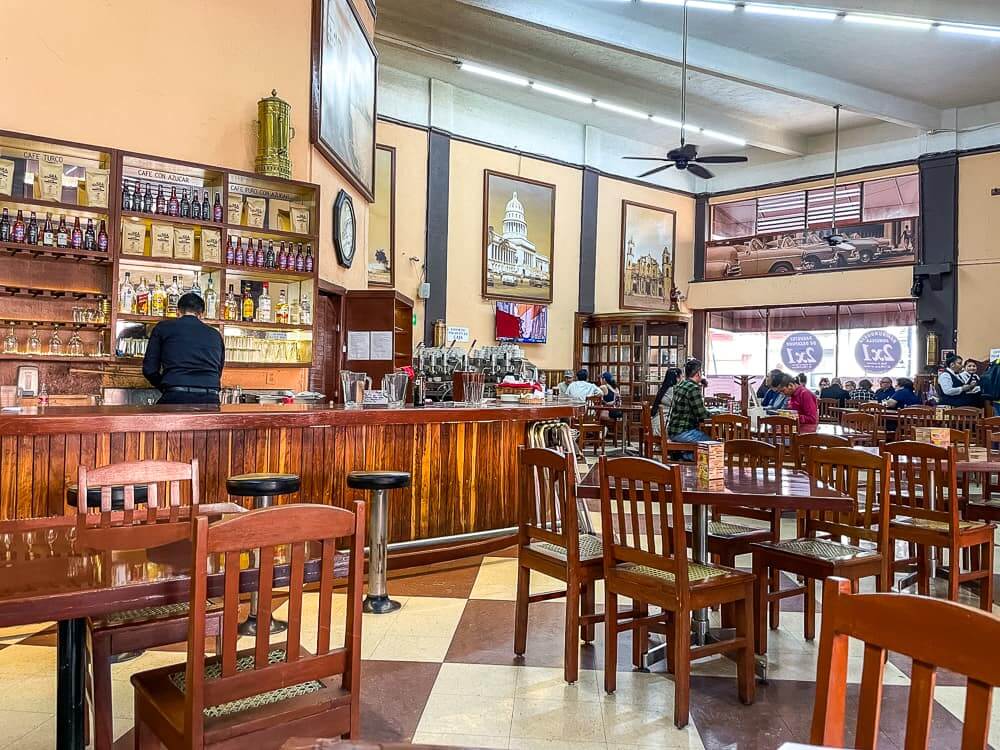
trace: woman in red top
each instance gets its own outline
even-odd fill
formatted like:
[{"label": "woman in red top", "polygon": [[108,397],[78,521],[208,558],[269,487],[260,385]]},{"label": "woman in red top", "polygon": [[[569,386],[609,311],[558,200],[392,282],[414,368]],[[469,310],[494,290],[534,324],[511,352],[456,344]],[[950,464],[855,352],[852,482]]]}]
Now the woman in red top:
[{"label": "woman in red top", "polygon": [[795,379],[786,374],[783,378],[780,390],[789,397],[788,408],[797,412],[798,416],[799,431],[803,433],[815,432],[818,424],[818,402],[816,396]]}]

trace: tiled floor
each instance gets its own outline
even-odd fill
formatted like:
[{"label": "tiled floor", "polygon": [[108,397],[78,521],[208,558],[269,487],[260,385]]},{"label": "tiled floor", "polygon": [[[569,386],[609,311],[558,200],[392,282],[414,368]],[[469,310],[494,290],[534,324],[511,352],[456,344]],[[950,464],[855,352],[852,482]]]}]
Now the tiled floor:
[{"label": "tiled floor", "polygon": [[[404,606],[395,614],[363,617],[363,737],[377,741],[406,741],[484,747],[588,750],[644,747],[722,750],[771,750],[788,741],[807,741],[814,693],[817,644],[804,641],[799,600],[784,600],[780,630],[770,633],[768,684],[759,684],[754,706],[742,706],[737,699],[734,663],[720,657],[693,665],[690,726],[677,731],[672,718],[673,682],[659,663],[648,674],[631,671],[628,634],[622,634],[617,692],[610,697],[602,690],[603,644],[600,628],[594,645],[581,647],[581,674],[578,683],[569,687],[562,680],[563,601],[553,600],[531,605],[527,654],[520,660],[512,652],[516,561],[509,550],[490,556],[473,558],[393,575],[389,590]],[[0,749],[32,750],[54,748],[55,651],[53,626],[0,630]],[[114,721],[119,747],[131,747],[131,673],[181,661],[180,646],[152,652],[114,667]],[[965,684],[955,675],[943,674],[938,679],[931,747],[949,750],[959,747]],[[901,747],[909,680],[909,661],[894,655],[886,667],[881,748]],[[531,586],[538,591],[557,589],[556,582],[534,575]],[[861,659],[857,649],[852,652],[850,681],[859,682]],[[1000,748],[1000,718],[993,717],[991,744]],[[304,608],[306,624],[316,615],[314,600]],[[344,597],[337,596],[335,614],[343,612]],[[857,684],[850,686],[849,700],[856,701]]]}]

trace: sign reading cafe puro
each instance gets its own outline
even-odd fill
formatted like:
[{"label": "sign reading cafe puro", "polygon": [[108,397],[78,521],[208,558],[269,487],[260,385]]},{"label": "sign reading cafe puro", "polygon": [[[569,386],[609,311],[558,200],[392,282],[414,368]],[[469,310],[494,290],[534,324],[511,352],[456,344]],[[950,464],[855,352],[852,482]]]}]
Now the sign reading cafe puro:
[{"label": "sign reading cafe puro", "polygon": [[898,338],[888,331],[877,329],[864,333],[858,340],[855,347],[855,360],[866,374],[885,374],[894,369],[902,359],[902,345]]},{"label": "sign reading cafe puro", "polygon": [[816,369],[822,361],[823,353],[822,344],[816,336],[808,332],[797,332],[789,335],[782,344],[781,353],[783,363],[791,370],[795,372],[810,372]]}]

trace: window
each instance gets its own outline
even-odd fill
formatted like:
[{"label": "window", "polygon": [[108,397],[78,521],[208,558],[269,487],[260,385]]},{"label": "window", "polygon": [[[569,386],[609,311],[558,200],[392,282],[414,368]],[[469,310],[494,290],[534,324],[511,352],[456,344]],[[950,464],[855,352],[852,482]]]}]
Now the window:
[{"label": "window", "polygon": [[755,224],[757,207],[755,198],[749,200],[720,204],[713,207],[712,214],[711,240],[715,241],[749,237],[755,235]]},{"label": "window", "polygon": [[915,217],[919,214],[919,175],[911,174],[866,182],[864,186],[863,209],[863,220],[867,222],[882,221]]},{"label": "window", "polygon": [[757,234],[765,234],[781,232],[791,232],[804,229],[805,223],[805,213],[806,195],[805,191],[763,197],[757,200]]},{"label": "window", "polygon": [[[837,186],[837,213],[836,220],[838,225],[855,224],[859,222],[861,217],[861,184]],[[832,224],[834,189],[832,188],[808,191],[807,198],[808,204],[807,221],[810,228],[818,226],[828,226]]]}]

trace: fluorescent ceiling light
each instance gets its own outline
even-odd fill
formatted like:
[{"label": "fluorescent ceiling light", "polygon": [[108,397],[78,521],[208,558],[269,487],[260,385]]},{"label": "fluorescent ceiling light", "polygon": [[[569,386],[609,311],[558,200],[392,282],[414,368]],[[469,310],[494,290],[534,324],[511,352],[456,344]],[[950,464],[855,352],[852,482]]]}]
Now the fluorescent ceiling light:
[{"label": "fluorescent ceiling light", "polygon": [[562,88],[547,85],[536,81],[532,81],[531,85],[533,89],[541,93],[546,94],[574,102],[585,104],[590,104],[594,101],[592,97]]},{"label": "fluorescent ceiling light", "polygon": [[529,85],[530,81],[524,77],[472,63],[462,61],[459,64],[460,69],[467,72],[513,84],[525,86]]},{"label": "fluorescent ceiling light", "polygon": [[928,30],[932,28],[934,22],[924,19],[868,14],[850,12],[845,15],[845,21],[855,23],[918,30]]},{"label": "fluorescent ceiling light", "polygon": [[738,137],[732,136],[709,129],[702,129],[701,134],[708,138],[740,146],[746,146],[747,142],[743,139]]},{"label": "fluorescent ceiling light", "polygon": [[962,34],[994,38],[1000,38],[1000,28],[969,25],[953,24],[947,24],[943,23],[937,28],[942,32]]},{"label": "fluorescent ceiling light", "polygon": [[663,117],[654,115],[650,117],[651,121],[657,124],[677,129],[681,129],[681,123],[678,121]]},{"label": "fluorescent ceiling light", "polygon": [[611,103],[598,100],[593,103],[599,108],[616,113],[640,119],[649,119],[649,115],[634,109]]},{"label": "fluorescent ceiling light", "polygon": [[731,0],[643,0],[644,3],[676,6],[680,7],[686,5],[689,7],[709,10],[726,11],[733,11],[736,7],[735,3]]},{"label": "fluorescent ceiling light", "polygon": [[822,20],[833,20],[837,18],[837,12],[830,10],[820,10],[809,8],[803,8],[794,6],[774,5],[763,3],[749,2],[743,7],[746,12],[771,15]]}]

